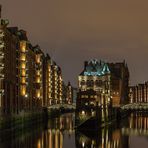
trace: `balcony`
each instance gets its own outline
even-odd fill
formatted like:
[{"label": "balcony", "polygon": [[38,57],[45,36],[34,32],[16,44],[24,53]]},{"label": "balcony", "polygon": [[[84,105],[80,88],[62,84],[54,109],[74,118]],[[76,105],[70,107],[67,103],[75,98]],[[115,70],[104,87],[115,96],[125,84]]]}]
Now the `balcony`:
[{"label": "balcony", "polygon": [[0,32],[0,38],[4,37],[4,32]]},{"label": "balcony", "polygon": [[0,43],[0,48],[4,48],[4,43]]}]

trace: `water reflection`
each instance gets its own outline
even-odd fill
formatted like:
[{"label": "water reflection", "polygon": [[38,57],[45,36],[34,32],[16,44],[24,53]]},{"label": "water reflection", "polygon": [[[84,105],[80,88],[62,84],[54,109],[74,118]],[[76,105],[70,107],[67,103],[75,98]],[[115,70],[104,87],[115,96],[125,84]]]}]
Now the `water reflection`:
[{"label": "water reflection", "polygon": [[125,137],[122,137],[121,132],[119,129],[114,129],[113,131],[110,127],[110,129],[106,128],[99,131],[98,132],[98,136],[91,136],[94,134],[92,133],[86,136],[87,135],[83,133],[83,134],[79,132],[76,132],[76,147],[79,148],[86,148],[84,147],[93,148],[99,148],[97,147],[102,148],[128,148],[128,137],[124,136]]},{"label": "water reflection", "polygon": [[41,146],[37,148],[41,148],[43,147],[52,148],[63,148],[64,142],[64,136],[65,134],[69,136],[70,138],[73,134],[74,136],[74,118],[73,114],[67,114],[65,115],[64,115],[60,117],[53,120],[49,120],[48,124],[47,125],[47,130],[43,132],[44,136],[39,140],[43,141],[42,145],[39,145]]},{"label": "water reflection", "polygon": [[[64,138],[66,139],[67,135],[69,142],[71,137],[74,137],[74,114],[70,114],[63,115],[58,118],[53,119],[48,121],[49,122],[43,125],[34,125],[34,127],[20,131],[11,132],[0,134],[0,148],[63,148],[65,144]],[[71,139],[71,141],[74,141],[74,139]]]},{"label": "water reflection", "polygon": [[110,125],[107,127],[101,130],[97,131],[82,131],[74,130],[74,122],[75,124],[74,114],[70,113],[71,114],[66,114],[52,120],[49,120],[47,124],[41,125],[34,125],[34,127],[19,131],[15,132],[11,132],[0,134],[0,148],[56,148],[110,148],[136,148],[141,147],[143,148],[148,146],[148,142],[147,138],[148,134],[148,115],[143,113],[136,113],[132,114],[127,118],[120,123],[112,125]]},{"label": "water reflection", "polygon": [[146,135],[144,136],[148,135],[148,115],[147,113],[137,112],[139,113],[134,113],[133,115],[133,113],[129,116],[128,121],[129,122],[125,123],[124,124],[122,127],[122,134],[125,135],[137,135],[141,136],[139,135],[143,136]]},{"label": "water reflection", "polygon": [[[76,147],[79,148],[103,148],[131,148],[148,147],[148,138],[147,140],[148,132],[148,114],[146,113],[139,112],[137,113],[131,114],[128,118],[124,119],[121,123],[110,125],[107,127],[99,131],[81,131],[76,131]],[[135,142],[136,144],[136,145],[134,144]]]}]

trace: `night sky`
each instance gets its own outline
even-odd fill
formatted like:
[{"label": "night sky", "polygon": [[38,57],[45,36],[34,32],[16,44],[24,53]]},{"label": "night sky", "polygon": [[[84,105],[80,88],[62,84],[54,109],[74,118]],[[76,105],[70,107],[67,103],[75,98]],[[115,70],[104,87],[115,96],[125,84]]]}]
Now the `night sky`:
[{"label": "night sky", "polygon": [[82,70],[84,60],[88,60],[94,58],[100,59],[111,62],[121,62],[125,59],[128,64],[130,72],[130,84],[142,83],[148,80],[148,65],[147,67],[148,59],[148,0],[74,0],[0,0],[2,7],[2,17],[10,20],[10,26],[16,26],[27,31],[28,32],[28,36],[33,45],[38,44],[44,51],[49,53],[54,60],[62,67],[63,75],[66,82],[70,80],[73,85],[77,86],[77,76]]}]

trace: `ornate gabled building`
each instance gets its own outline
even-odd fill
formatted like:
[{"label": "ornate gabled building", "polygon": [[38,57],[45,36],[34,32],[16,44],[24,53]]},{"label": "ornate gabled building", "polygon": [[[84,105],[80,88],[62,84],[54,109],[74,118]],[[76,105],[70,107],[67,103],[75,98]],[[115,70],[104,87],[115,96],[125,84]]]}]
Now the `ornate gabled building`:
[{"label": "ornate gabled building", "polygon": [[[111,98],[110,91],[111,89],[110,84],[110,80],[111,76],[109,68],[107,64],[101,61],[99,62],[96,60],[92,60],[88,62],[85,62],[84,69],[81,73],[78,78],[78,84],[79,90],[77,104],[79,106],[83,105],[81,103],[83,102],[87,106],[91,105],[95,107],[97,105],[99,105],[103,107],[107,107],[111,102]],[[92,95],[89,95],[90,91]],[[87,94],[88,91],[88,96]]]},{"label": "ornate gabled building", "polygon": [[108,110],[111,106],[112,105],[111,96],[111,84],[110,82],[111,78],[111,74],[108,66],[107,63],[106,63],[102,61],[92,60],[90,61],[85,61],[84,68],[84,69],[80,74],[78,77],[78,89],[79,89],[78,93],[78,97],[76,102],[76,106],[77,114],[79,122],[81,122],[81,118],[83,121],[83,117],[85,121],[85,119],[96,115],[96,108],[100,108],[101,120],[105,120],[108,118],[109,110]]},{"label": "ornate gabled building", "polygon": [[94,114],[94,110],[98,107],[102,109],[102,117],[106,118],[109,114],[109,109],[112,107],[117,107],[117,109],[121,105],[127,102],[128,98],[128,87],[129,73],[127,65],[125,62],[121,63],[106,63],[102,61],[98,61],[95,59],[96,60],[85,61],[84,65],[84,69],[80,74],[78,77],[78,89],[79,89],[78,93],[78,97],[76,103],[76,107],[78,112],[80,110],[79,114],[82,118],[82,116],[88,114],[85,112],[89,112],[89,116],[95,115]]},{"label": "ornate gabled building", "polygon": [[[127,65],[124,61],[120,63],[107,63],[100,61],[94,60],[92,60],[88,62],[86,61],[85,63],[83,72],[79,75],[79,82],[78,87],[79,85],[79,91],[81,91],[81,95],[84,91],[91,90],[92,90],[98,93],[96,94],[101,94],[101,97],[104,98],[104,97],[107,98],[112,101],[112,106],[115,107],[120,107],[121,104],[125,104],[128,103],[128,93],[129,75],[129,71]],[[87,97],[86,94],[85,97]],[[82,97],[80,96],[79,96],[80,98]]]}]

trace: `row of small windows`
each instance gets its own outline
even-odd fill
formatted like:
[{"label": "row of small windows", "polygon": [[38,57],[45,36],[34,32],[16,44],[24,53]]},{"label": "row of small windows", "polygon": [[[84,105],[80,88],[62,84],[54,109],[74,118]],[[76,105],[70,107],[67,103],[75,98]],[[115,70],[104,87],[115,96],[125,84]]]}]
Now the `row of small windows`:
[{"label": "row of small windows", "polygon": [[85,95],[81,95],[81,98],[97,98],[97,95],[89,95],[91,96]]},{"label": "row of small windows", "polygon": [[87,80],[86,83],[83,79],[80,84],[83,85],[91,86],[96,85],[97,86],[101,86],[105,84],[105,85],[109,85],[109,82],[107,81],[97,80],[95,81],[91,80]]}]

